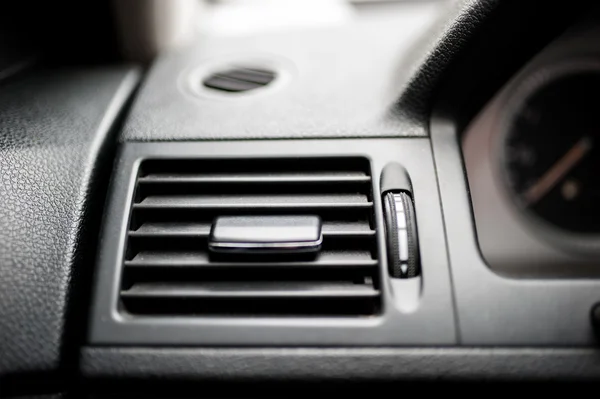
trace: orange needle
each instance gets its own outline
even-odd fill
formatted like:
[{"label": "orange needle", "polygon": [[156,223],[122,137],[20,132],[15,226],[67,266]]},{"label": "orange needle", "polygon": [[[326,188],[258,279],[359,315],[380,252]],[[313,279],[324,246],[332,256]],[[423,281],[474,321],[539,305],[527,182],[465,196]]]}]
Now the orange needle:
[{"label": "orange needle", "polygon": [[561,158],[534,184],[525,192],[524,197],[527,204],[530,205],[534,204],[543,198],[575,165],[579,163],[592,147],[591,140],[587,137],[583,137]]}]

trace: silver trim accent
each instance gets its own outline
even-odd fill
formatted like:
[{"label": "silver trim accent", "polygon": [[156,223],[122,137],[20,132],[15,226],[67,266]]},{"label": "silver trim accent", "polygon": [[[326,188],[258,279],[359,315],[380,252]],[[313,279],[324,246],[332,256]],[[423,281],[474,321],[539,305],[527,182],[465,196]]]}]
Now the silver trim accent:
[{"label": "silver trim accent", "polygon": [[278,243],[252,243],[248,242],[244,243],[236,242],[213,242],[209,243],[209,249],[214,252],[227,253],[288,253],[293,250],[296,252],[315,252],[320,250],[323,241],[323,237],[322,233],[318,240],[314,241]]},{"label": "silver trim accent", "polygon": [[406,230],[404,229],[400,229],[398,230],[399,252],[399,259],[404,262],[409,260],[408,259],[408,235]]}]

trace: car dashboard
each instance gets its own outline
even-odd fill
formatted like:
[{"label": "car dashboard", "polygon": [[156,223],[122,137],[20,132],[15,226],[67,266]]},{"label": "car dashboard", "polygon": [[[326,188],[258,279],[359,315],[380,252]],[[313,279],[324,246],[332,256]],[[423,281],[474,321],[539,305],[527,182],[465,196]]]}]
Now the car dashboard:
[{"label": "car dashboard", "polygon": [[[600,376],[597,342],[600,332],[600,231],[597,110],[600,85],[600,13],[592,1],[577,0],[568,5],[521,2],[428,0],[354,4],[349,19],[306,26],[281,26],[255,31],[195,28],[193,38],[182,44],[150,53],[122,30],[86,49],[73,50],[72,32],[62,28],[33,44],[21,37],[30,27],[6,23],[5,64],[0,63],[0,311],[0,397],[260,397],[359,392],[388,387],[482,389],[481,383],[530,383],[553,390],[556,383],[595,382]],[[99,24],[123,22],[99,5],[89,26],[77,22],[82,38],[92,37]],[[116,56],[118,40],[125,41],[131,52]],[[26,9],[6,10],[18,20]],[[59,19],[64,8],[46,8]]]}]

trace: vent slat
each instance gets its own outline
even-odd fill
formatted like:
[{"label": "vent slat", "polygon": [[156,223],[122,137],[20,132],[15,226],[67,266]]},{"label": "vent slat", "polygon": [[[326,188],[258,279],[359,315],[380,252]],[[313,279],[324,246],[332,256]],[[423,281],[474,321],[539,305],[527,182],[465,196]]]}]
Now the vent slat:
[{"label": "vent slat", "polygon": [[[347,316],[371,315],[379,311],[381,303],[379,272],[371,174],[368,160],[359,158],[301,159],[264,160],[149,160],[141,164],[133,203],[119,297],[122,311],[137,315],[202,317],[207,315],[226,316]],[[212,224],[217,217],[236,215],[284,215],[318,215],[322,221],[323,242],[319,254],[226,254],[209,252],[208,243]]]},{"label": "vent slat", "polygon": [[[186,228],[180,228],[178,227],[170,229],[166,228],[162,230],[156,229],[139,229],[136,231],[130,231],[129,234],[132,237],[147,238],[152,239],[177,237],[182,238],[208,237],[210,233],[210,226],[203,227],[201,226],[193,227],[189,226]],[[352,237],[371,237],[375,236],[376,232],[372,230],[366,230],[362,231],[356,230],[323,230],[323,238],[331,237],[335,238]]]},{"label": "vent slat", "polygon": [[[154,263],[168,262],[175,263],[189,263],[201,265],[208,263],[220,264],[221,262],[211,258],[208,252],[204,251],[155,251],[149,250],[140,252],[127,264],[134,263],[143,263],[147,262]],[[368,261],[373,261],[370,251],[364,250],[349,250],[345,251],[323,250],[310,263],[316,264],[323,263],[343,263],[349,261],[357,261],[361,262]],[[254,263],[251,258],[245,258],[246,263],[250,264]],[[285,263],[290,264],[297,263],[292,260]],[[307,263],[303,261],[299,263]]]},{"label": "vent slat", "polygon": [[325,195],[322,194],[318,195],[208,195],[202,196],[198,195],[178,196],[151,196],[144,199],[136,206],[187,207],[201,207],[215,208],[226,207],[249,207],[270,206],[277,207],[320,206],[324,207],[333,206],[372,206],[366,195],[354,194]]},{"label": "vent slat", "polygon": [[151,203],[141,203],[132,205],[134,209],[147,210],[164,210],[171,209],[175,210],[179,209],[196,210],[241,210],[258,211],[281,210],[289,210],[292,212],[296,210],[309,210],[346,209],[350,210],[355,209],[369,209],[373,207],[373,202],[359,203],[301,203],[258,203],[248,204],[222,203],[200,204],[186,201],[174,202],[168,202],[154,201]]},{"label": "vent slat", "polygon": [[309,297],[314,298],[339,297],[375,297],[379,295],[379,291],[366,285],[327,285],[311,283],[303,284],[298,283],[277,286],[276,284],[230,284],[178,285],[138,284],[127,290],[121,291],[121,297],[156,297],[163,298],[167,297],[180,298],[192,297],[197,298],[301,298]]},{"label": "vent slat", "polygon": [[373,287],[373,278],[377,271],[373,266],[344,268],[340,267],[326,268],[304,267],[265,267],[259,264],[251,266],[245,264],[237,267],[174,267],[170,266],[156,267],[125,267],[124,272],[125,281],[121,289],[127,289],[139,284],[173,284],[186,286],[192,284],[243,284],[247,287],[257,285],[263,286],[267,281],[281,288],[296,284],[313,284],[317,285],[332,284],[363,284]]},{"label": "vent slat", "polygon": [[[133,231],[128,234],[132,237],[153,239],[168,238],[175,238],[173,237],[183,238],[208,237],[210,233],[210,228],[205,230],[200,229],[191,231],[171,230],[173,231]],[[346,237],[350,238],[354,237],[358,238],[363,237],[367,238],[375,236],[376,232],[372,230],[370,231],[323,231],[323,237],[326,238],[330,237],[333,238],[342,238]]]},{"label": "vent slat", "polygon": [[156,267],[195,267],[218,268],[234,268],[245,267],[250,268],[254,267],[285,268],[360,268],[374,267],[379,263],[375,260],[324,260],[313,262],[210,262],[198,259],[198,260],[190,259],[186,260],[168,259],[166,256],[165,259],[125,261],[125,267],[149,268]]},{"label": "vent slat", "polygon": [[[133,230],[129,232],[129,236],[142,237],[152,237],[156,236],[165,237],[197,237],[208,236],[211,229],[211,222],[207,221],[205,222],[147,222],[141,225],[137,230]],[[322,231],[325,237],[332,236],[371,236],[375,235],[375,231],[371,229],[368,220],[354,222],[350,221],[323,221]]]},{"label": "vent slat", "polygon": [[142,177],[138,180],[140,184],[164,184],[168,185],[175,184],[268,184],[272,183],[281,184],[310,184],[329,183],[333,184],[338,183],[367,183],[371,181],[370,177],[360,173],[352,174],[340,174],[300,174],[296,175],[288,174],[239,174],[235,175],[225,174],[196,175],[174,174],[155,174]]},{"label": "vent slat", "polygon": [[380,297],[332,297],[321,297],[287,298],[283,300],[276,298],[204,298],[188,297],[184,298],[162,297],[125,297],[121,299],[124,310],[131,314],[154,316],[175,316],[204,317],[208,316],[223,317],[284,317],[349,316],[370,316],[377,312],[380,305]]}]

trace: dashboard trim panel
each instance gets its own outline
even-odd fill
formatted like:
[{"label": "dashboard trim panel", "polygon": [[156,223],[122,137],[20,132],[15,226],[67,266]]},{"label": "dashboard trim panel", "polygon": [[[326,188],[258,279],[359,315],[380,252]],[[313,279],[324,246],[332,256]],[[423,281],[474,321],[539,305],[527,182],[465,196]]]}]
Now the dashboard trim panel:
[{"label": "dashboard trim panel", "polygon": [[584,237],[579,234],[563,232],[518,209],[512,192],[508,189],[501,171],[499,149],[507,128],[507,118],[514,113],[514,108],[523,102],[520,98],[529,92],[531,84],[539,85],[541,80],[547,80],[559,73],[564,73],[565,68],[589,68],[600,64],[600,52],[592,47],[600,37],[600,32],[594,30],[584,33],[567,35],[542,52],[499,93],[469,127],[464,135],[462,146],[468,178],[479,245],[483,256],[491,268],[499,273],[513,277],[577,278],[600,277],[600,264],[590,255],[599,253],[600,240],[596,235]]}]

